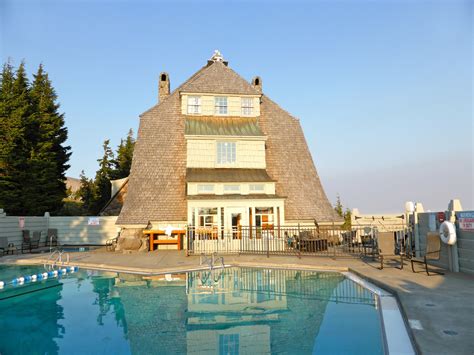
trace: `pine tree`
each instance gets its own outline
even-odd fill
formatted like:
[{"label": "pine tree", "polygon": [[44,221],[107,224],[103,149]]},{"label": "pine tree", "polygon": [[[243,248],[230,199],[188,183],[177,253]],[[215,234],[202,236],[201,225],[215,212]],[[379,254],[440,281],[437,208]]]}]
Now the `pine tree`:
[{"label": "pine tree", "polygon": [[340,216],[343,217],[343,207],[341,202],[340,195],[337,195],[337,199],[336,204],[334,208],[335,212]]},{"label": "pine tree", "polygon": [[111,196],[111,185],[110,181],[113,170],[112,167],[113,167],[114,155],[112,150],[109,145],[110,141],[105,139],[103,146],[103,157],[100,159],[98,159],[99,165],[99,169],[96,173],[94,181],[95,194],[93,200],[91,204],[90,211],[93,214],[98,214],[105,205],[109,200]]},{"label": "pine tree", "polygon": [[70,155],[70,147],[63,145],[67,139],[67,131],[64,120],[64,115],[59,112],[59,105],[57,101],[57,96],[42,65],[40,65],[34,79],[30,93],[33,111],[26,131],[30,147],[29,170],[33,179],[28,186],[30,191],[28,195],[32,197],[26,202],[29,212],[34,215],[41,215],[48,211],[54,214],[60,211],[63,204],[63,200],[66,196],[65,173],[69,167],[68,162]]},{"label": "pine tree", "polygon": [[86,177],[83,170],[80,175],[80,182],[81,186],[77,193],[83,203],[83,208],[86,214],[93,214],[90,212],[94,199],[95,201],[95,196],[96,192],[95,189],[94,182]]},{"label": "pine tree", "polygon": [[133,136],[133,131],[134,130],[130,129],[125,140],[121,139],[120,145],[118,146],[117,153],[117,158],[113,161],[114,169],[111,176],[112,179],[119,179],[124,178],[129,176],[132,162],[134,148],[135,144],[135,140]]},{"label": "pine tree", "polygon": [[24,188],[28,183],[29,175],[27,170],[28,166],[28,143],[26,133],[31,113],[31,104],[29,94],[29,84],[25,71],[24,64],[22,61],[14,76],[12,67],[9,62],[3,66],[0,94],[0,205],[8,214],[19,215],[29,214],[24,202],[30,198]]}]

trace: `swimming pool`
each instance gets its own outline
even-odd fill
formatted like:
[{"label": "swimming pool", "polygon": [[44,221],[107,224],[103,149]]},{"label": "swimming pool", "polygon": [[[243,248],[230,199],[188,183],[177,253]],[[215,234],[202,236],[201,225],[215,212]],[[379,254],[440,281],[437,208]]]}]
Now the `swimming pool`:
[{"label": "swimming pool", "polygon": [[[157,353],[178,354],[246,354],[278,353],[359,354],[382,354],[384,350],[378,299],[373,293],[339,273],[243,268],[229,268],[222,270],[192,272],[171,275],[145,276],[120,273],[82,270],[59,279],[43,281],[36,285],[40,290],[24,293],[26,285],[17,287],[10,286],[0,291],[0,354],[39,353],[90,353],[141,354]],[[41,271],[39,267],[0,266],[0,281]],[[16,292],[25,294],[2,299],[2,292]]]}]

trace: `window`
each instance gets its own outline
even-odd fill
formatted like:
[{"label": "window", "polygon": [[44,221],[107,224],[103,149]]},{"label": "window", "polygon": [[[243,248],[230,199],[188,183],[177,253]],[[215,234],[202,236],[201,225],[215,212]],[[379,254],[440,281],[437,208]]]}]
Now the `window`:
[{"label": "window", "polygon": [[253,98],[241,98],[241,112],[243,116],[248,116],[253,114]]},{"label": "window", "polygon": [[265,188],[264,184],[251,184],[250,183],[249,188],[250,193],[263,193]]},{"label": "window", "polygon": [[201,184],[197,186],[197,189],[198,193],[204,194],[207,193],[213,193],[214,191],[214,185],[210,184]]},{"label": "window", "polygon": [[201,98],[198,96],[188,96],[187,103],[187,113],[190,114],[200,114],[201,112]]},{"label": "window", "polygon": [[217,214],[217,208],[199,208],[198,211],[198,226],[201,227],[212,227],[217,226],[218,217]]},{"label": "window", "polygon": [[273,228],[274,216],[273,211],[273,207],[259,207],[261,208],[256,207],[255,210],[255,217],[256,227],[260,227],[263,229],[269,229]]},{"label": "window", "polygon": [[240,191],[240,185],[224,185],[224,193],[239,193]]},{"label": "window", "polygon": [[217,142],[217,164],[234,164],[236,161],[236,143],[234,142]]},{"label": "window", "polygon": [[220,115],[227,115],[227,97],[215,97],[215,114]]}]

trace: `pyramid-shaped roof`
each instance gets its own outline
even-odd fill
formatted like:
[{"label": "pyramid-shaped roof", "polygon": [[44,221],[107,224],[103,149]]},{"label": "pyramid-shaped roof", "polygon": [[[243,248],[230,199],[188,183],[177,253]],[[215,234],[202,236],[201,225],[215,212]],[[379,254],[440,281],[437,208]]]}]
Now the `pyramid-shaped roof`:
[{"label": "pyramid-shaped roof", "polygon": [[185,93],[202,93],[225,94],[250,95],[261,95],[259,91],[256,89],[248,82],[227,66],[226,62],[218,61],[209,61],[208,65],[202,69],[181,86],[178,91]]}]

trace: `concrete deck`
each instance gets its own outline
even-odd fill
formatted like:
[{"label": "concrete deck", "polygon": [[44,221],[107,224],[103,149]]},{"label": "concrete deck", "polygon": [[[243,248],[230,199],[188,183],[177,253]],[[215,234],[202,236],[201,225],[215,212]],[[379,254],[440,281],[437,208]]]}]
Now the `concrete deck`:
[{"label": "concrete deck", "polygon": [[[353,258],[341,258],[333,259],[325,257],[304,256],[300,259],[295,256],[273,256],[239,255],[226,255],[224,263],[236,266],[287,268],[301,268],[317,270],[351,271],[396,295],[410,324],[415,344],[422,354],[474,354],[474,276],[461,273],[453,273],[447,272],[443,275],[428,276],[423,272],[413,274],[407,261],[403,270],[394,267],[396,263],[381,270],[378,269],[378,262]],[[168,273],[200,268],[198,256],[187,257],[183,251],[166,251],[125,254],[109,252],[101,249],[89,252],[71,253],[70,263],[85,268],[89,268],[146,273]],[[0,263],[15,263],[22,264],[43,263],[47,254],[28,255],[0,257]]]}]

